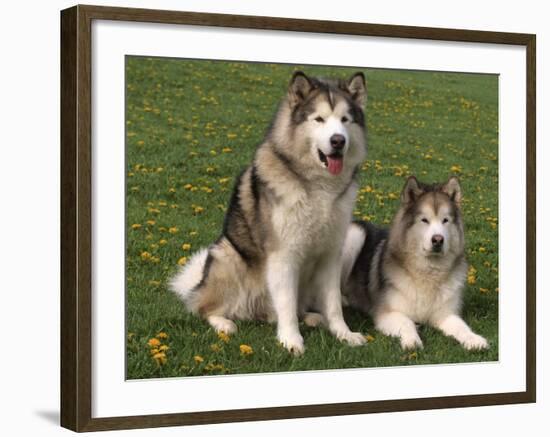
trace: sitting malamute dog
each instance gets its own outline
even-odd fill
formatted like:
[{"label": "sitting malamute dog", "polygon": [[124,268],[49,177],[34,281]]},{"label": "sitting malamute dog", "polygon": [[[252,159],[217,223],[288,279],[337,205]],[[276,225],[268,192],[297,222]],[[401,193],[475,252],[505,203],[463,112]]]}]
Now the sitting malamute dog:
[{"label": "sitting malamute dog", "polygon": [[487,341],[472,331],[460,316],[462,293],[468,268],[464,252],[464,229],[460,211],[461,189],[457,178],[451,177],[446,184],[425,185],[412,176],[407,181],[401,195],[401,205],[389,230],[378,228],[371,223],[355,222],[349,228],[345,241],[342,278],[344,295],[349,304],[373,316],[376,329],[387,335],[399,337],[403,349],[422,347],[422,342],[417,332],[415,323],[427,323],[439,329],[446,335],[454,337],[467,349],[483,349],[488,347]]},{"label": "sitting malamute dog", "polygon": [[207,319],[215,330],[231,333],[237,329],[233,319],[256,319],[277,322],[277,338],[290,352],[302,354],[304,347],[298,324],[300,317],[310,324],[324,322],[336,337],[353,345],[364,344],[363,334],[351,332],[343,319],[340,286],[341,252],[346,232],[350,224],[357,187],[355,177],[366,153],[364,107],[366,92],[364,75],[358,72],[346,81],[332,82],[309,77],[297,71],[293,76],[286,96],[282,101],[264,141],[257,149],[252,163],[238,178],[230,201],[221,235],[210,247],[197,252],[171,281],[171,289],[180,296],[189,310]]}]

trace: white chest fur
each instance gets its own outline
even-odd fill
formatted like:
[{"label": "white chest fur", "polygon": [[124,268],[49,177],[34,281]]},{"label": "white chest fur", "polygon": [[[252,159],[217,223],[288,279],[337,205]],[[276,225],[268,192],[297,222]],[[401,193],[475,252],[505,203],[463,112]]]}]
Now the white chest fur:
[{"label": "white chest fur", "polygon": [[350,221],[355,193],[355,188],[351,186],[348,191],[342,195],[320,191],[309,193],[297,193],[285,196],[281,202],[273,208],[273,227],[281,246],[285,248],[296,255],[310,256],[341,249],[345,232]]},{"label": "white chest fur", "polygon": [[402,271],[392,278],[392,282],[398,285],[386,295],[386,304],[392,309],[403,313],[417,323],[424,323],[441,317],[447,314],[455,314],[459,312],[462,299],[462,290],[464,277],[461,271],[452,272],[444,278],[426,275],[414,277]]}]

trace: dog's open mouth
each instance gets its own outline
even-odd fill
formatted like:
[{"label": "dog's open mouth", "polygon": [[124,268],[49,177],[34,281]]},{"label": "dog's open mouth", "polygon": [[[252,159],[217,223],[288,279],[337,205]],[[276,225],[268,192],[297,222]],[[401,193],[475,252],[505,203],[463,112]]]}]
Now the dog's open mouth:
[{"label": "dog's open mouth", "polygon": [[331,174],[338,175],[342,171],[343,167],[343,155],[339,152],[335,152],[330,155],[325,155],[322,151],[318,149],[319,158],[321,161]]}]

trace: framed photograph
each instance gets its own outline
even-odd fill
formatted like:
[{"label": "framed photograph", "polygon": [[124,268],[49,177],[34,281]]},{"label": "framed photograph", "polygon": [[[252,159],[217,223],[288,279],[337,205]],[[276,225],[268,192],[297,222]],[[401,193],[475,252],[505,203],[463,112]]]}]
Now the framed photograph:
[{"label": "framed photograph", "polygon": [[76,432],[536,402],[535,263],[535,35],[480,31],[88,6],[76,6],[61,12],[61,425]]}]

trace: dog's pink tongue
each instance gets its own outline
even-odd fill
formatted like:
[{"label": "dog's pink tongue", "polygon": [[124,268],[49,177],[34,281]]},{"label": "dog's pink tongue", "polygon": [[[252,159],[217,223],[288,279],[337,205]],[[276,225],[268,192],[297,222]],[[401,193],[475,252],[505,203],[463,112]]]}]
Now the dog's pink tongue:
[{"label": "dog's pink tongue", "polygon": [[327,155],[328,165],[328,169],[330,173],[334,175],[338,175],[342,170],[343,166],[343,160],[341,157],[335,158],[328,156]]}]

